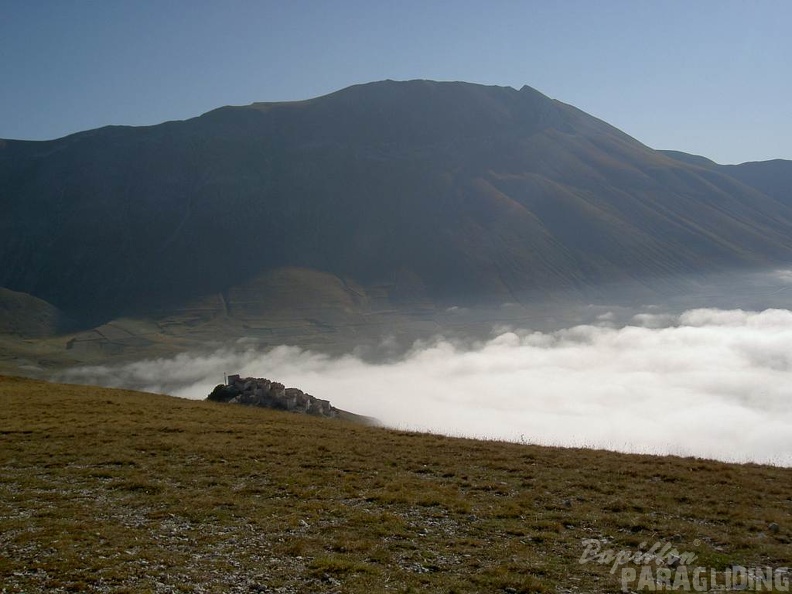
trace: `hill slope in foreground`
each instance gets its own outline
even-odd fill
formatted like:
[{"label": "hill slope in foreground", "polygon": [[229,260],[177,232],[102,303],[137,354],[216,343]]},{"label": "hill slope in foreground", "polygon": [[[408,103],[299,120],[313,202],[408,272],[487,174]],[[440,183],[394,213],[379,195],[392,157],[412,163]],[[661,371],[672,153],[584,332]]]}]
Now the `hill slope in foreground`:
[{"label": "hill slope in foreground", "polygon": [[58,385],[0,375],[0,582],[8,592],[96,591],[101,592],[380,592],[618,592],[620,572],[610,573],[610,564],[579,563],[587,539],[598,539],[603,549],[636,551],[641,544],[666,543],[697,556],[695,565],[720,570],[732,566],[785,566],[792,537],[792,469],[467,440],[381,429],[270,411],[110,389]]}]

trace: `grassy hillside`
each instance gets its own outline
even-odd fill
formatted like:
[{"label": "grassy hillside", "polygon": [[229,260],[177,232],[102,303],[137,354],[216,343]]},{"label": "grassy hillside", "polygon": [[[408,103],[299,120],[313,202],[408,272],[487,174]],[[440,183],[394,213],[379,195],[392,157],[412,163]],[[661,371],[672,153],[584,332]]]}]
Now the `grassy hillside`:
[{"label": "grassy hillside", "polygon": [[635,550],[642,542],[663,542],[698,556],[695,564],[720,570],[732,565],[779,567],[788,563],[792,529],[792,469],[466,440],[388,430],[257,409],[100,388],[57,385],[0,375],[0,580],[5,592],[504,592],[618,592],[618,572],[612,576],[607,565],[579,563],[585,539],[600,539],[604,548]]}]

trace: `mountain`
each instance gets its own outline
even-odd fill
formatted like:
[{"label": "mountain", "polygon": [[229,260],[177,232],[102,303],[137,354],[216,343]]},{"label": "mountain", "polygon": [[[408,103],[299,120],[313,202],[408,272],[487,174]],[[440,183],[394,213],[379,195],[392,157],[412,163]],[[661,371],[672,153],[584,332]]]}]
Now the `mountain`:
[{"label": "mountain", "polygon": [[743,180],[722,168],[703,167],[651,149],[604,122],[526,86],[521,89],[418,80],[405,82],[385,81],[355,86],[312,100],[220,108],[193,119],[145,127],[105,127],[46,142],[0,140],[0,286],[42,299],[88,327],[121,316],[140,316],[209,299],[229,315],[240,308],[269,309],[266,278],[299,274],[306,286],[319,286],[345,311],[376,301],[387,307],[503,301],[548,291],[575,291],[604,281],[649,278],[672,274],[774,265],[792,259],[792,206],[770,188]]},{"label": "mountain", "polygon": [[788,205],[792,205],[792,161],[779,159],[760,162],[748,162],[736,165],[720,165],[706,158],[677,151],[659,151],[679,161],[695,165],[725,174],[771,197]]},{"label": "mountain", "polygon": [[718,170],[788,205],[792,205],[792,161],[776,159],[762,162],[750,162],[737,165],[728,165],[720,166]]}]

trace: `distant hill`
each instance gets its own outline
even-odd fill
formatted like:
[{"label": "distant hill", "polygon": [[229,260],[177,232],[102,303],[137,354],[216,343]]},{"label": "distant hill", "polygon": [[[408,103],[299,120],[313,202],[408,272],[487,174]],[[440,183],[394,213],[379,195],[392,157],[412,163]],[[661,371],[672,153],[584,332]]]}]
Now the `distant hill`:
[{"label": "distant hill", "polygon": [[457,82],[386,81],[356,86],[306,101],[219,108],[194,119],[146,127],[106,127],[47,142],[1,141],[0,151],[0,286],[41,298],[89,327],[125,315],[143,315],[213,296],[233,314],[234,296],[245,295],[244,308],[270,310],[266,297],[249,289],[278,270],[312,270],[329,284],[321,290],[353,308],[374,298],[390,307],[418,304],[509,301],[526,292],[574,291],[605,281],[769,265],[792,260],[792,205],[784,198],[781,182],[747,181],[749,175],[654,151],[610,125],[526,86],[519,90]]},{"label": "distant hill", "polygon": [[730,165],[720,166],[718,170],[729,175],[734,178],[761,191],[767,195],[776,199],[787,205],[792,205],[792,161],[781,159],[762,162],[750,162],[737,165]]},{"label": "distant hill", "polygon": [[792,161],[779,159],[759,162],[748,162],[736,165],[720,165],[706,158],[677,151],[659,151],[670,157],[682,162],[704,167],[727,175],[787,205],[792,205]]},{"label": "distant hill", "polygon": [[0,328],[3,332],[25,338],[33,338],[47,336],[67,327],[67,321],[59,310],[41,299],[0,287]]}]

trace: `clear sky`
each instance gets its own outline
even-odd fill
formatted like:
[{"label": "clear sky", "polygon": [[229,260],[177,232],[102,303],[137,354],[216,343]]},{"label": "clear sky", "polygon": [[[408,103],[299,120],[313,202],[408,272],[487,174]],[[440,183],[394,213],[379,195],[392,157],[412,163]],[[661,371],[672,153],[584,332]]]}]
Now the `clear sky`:
[{"label": "clear sky", "polygon": [[453,80],[518,87],[525,84],[605,120],[652,147],[683,150],[726,163],[792,157],[792,0],[545,0],[0,0],[0,138],[48,139],[109,124],[143,125],[192,117],[222,105],[310,98],[354,84],[389,78]]}]

